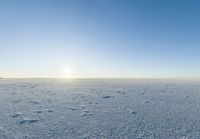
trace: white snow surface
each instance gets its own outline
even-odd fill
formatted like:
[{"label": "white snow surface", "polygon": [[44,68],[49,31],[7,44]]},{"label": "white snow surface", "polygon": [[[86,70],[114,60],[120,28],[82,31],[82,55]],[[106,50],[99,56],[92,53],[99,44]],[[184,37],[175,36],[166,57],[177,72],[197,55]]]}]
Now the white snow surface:
[{"label": "white snow surface", "polygon": [[195,80],[165,79],[0,79],[0,139],[200,139],[200,81]]}]

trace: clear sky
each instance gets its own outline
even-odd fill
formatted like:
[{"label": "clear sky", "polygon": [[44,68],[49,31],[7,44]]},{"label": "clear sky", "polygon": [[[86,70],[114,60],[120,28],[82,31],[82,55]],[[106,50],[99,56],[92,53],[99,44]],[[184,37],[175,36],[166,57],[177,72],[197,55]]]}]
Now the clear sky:
[{"label": "clear sky", "polygon": [[142,77],[200,77],[200,2],[197,0],[0,0],[0,76],[3,77],[131,77],[135,78]]}]

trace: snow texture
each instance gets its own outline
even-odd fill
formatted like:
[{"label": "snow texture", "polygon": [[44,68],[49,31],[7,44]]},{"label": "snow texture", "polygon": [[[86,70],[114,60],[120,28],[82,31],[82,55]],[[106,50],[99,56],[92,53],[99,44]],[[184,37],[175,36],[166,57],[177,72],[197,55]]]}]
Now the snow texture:
[{"label": "snow texture", "polygon": [[181,139],[200,139],[200,81],[190,80],[183,80],[141,79],[0,79],[0,139],[95,139]]}]

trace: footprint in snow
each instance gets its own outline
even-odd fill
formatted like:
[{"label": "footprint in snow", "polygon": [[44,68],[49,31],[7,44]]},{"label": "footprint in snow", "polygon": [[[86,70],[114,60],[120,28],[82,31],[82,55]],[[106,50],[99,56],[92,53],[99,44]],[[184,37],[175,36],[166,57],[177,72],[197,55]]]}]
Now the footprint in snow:
[{"label": "footprint in snow", "polygon": [[18,123],[21,125],[27,122],[27,120],[22,120]]},{"label": "footprint in snow", "polygon": [[15,118],[21,115],[21,114],[22,113],[18,112],[13,115],[11,116],[14,118]]},{"label": "footprint in snow", "polygon": [[30,124],[35,123],[39,121],[38,119],[31,119],[33,120],[28,120],[29,125]]},{"label": "footprint in snow", "polygon": [[85,110],[82,112],[89,113],[89,110]]},{"label": "footprint in snow", "polygon": [[46,112],[52,113],[50,112],[54,112],[54,109],[51,109]]},{"label": "footprint in snow", "polygon": [[34,104],[39,104],[41,102],[37,101],[30,100],[29,102],[30,102]]},{"label": "footprint in snow", "polygon": [[75,111],[76,109],[77,108],[71,107],[68,109]]},{"label": "footprint in snow", "polygon": [[38,122],[40,120],[38,119],[33,119],[25,118],[18,123],[21,125],[22,125],[26,123],[28,124],[32,124]]},{"label": "footprint in snow", "polygon": [[111,98],[111,96],[104,96],[101,98],[106,99]]},{"label": "footprint in snow", "polygon": [[92,114],[88,112],[83,112],[81,115],[82,117],[87,116],[91,116]]},{"label": "footprint in snow", "polygon": [[133,110],[129,109],[127,109],[128,112],[132,114],[137,115],[137,112]]},{"label": "footprint in snow", "polygon": [[86,106],[85,105],[81,105],[81,108],[86,108]]},{"label": "footprint in snow", "polygon": [[134,111],[130,112],[135,115],[138,113]]},{"label": "footprint in snow", "polygon": [[42,113],[44,111],[40,110],[36,110],[35,112],[38,113]]}]

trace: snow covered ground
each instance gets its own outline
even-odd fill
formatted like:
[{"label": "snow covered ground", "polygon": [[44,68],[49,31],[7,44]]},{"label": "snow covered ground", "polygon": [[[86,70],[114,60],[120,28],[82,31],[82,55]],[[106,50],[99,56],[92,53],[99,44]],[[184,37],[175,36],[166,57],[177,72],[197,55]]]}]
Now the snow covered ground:
[{"label": "snow covered ground", "polygon": [[200,139],[200,81],[176,80],[124,79],[39,79],[0,79],[0,139],[91,139],[141,139]]}]

